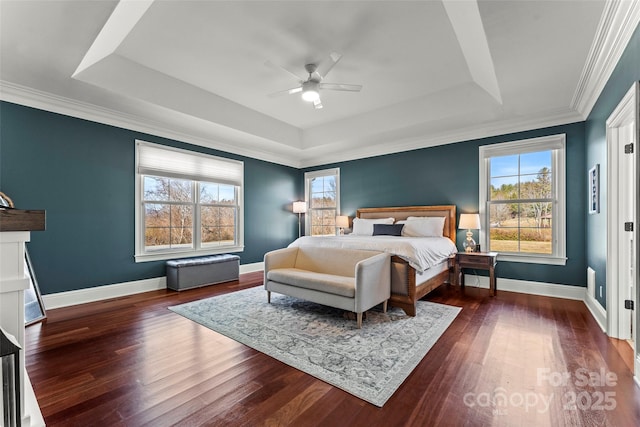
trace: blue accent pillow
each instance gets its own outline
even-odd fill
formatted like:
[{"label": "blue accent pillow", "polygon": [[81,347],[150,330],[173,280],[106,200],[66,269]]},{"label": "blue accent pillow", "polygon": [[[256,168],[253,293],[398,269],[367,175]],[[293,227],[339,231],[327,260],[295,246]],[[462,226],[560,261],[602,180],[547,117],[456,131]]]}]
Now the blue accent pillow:
[{"label": "blue accent pillow", "polygon": [[373,224],[373,236],[380,235],[401,236],[402,230],[405,224]]}]

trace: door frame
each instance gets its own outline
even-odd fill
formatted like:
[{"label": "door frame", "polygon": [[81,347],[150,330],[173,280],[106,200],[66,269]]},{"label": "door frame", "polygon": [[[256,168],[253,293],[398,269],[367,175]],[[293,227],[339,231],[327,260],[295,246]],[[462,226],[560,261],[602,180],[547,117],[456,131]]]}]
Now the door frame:
[{"label": "door frame", "polygon": [[[622,304],[623,298],[619,288],[618,259],[620,255],[618,248],[618,235],[623,225],[614,209],[619,205],[619,199],[617,191],[619,187],[618,165],[617,136],[617,129],[623,126],[631,117],[635,122],[635,129],[634,154],[636,161],[635,182],[638,183],[639,155],[640,132],[639,101],[640,82],[636,81],[627,92],[618,105],[606,121],[607,149],[607,251],[606,295],[607,335],[617,338],[624,334],[620,330],[620,318],[623,314]],[[638,229],[640,225],[638,219],[640,215],[640,185],[636,185],[635,194],[635,212],[634,225],[636,234],[635,243],[635,268],[634,272],[636,293],[635,297],[636,303],[640,302],[639,247]],[[634,346],[635,372],[640,372],[640,361],[637,356],[639,333],[638,335],[639,315],[640,310],[637,306],[634,312],[635,316]]]}]

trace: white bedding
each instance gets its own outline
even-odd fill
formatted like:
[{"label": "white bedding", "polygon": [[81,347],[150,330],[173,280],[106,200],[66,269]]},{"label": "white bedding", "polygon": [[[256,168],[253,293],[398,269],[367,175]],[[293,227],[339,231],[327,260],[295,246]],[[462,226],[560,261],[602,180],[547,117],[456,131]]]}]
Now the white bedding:
[{"label": "white bedding", "polygon": [[308,246],[370,250],[374,250],[388,253],[398,256],[404,260],[419,273],[423,272],[440,263],[451,255],[457,252],[455,244],[449,239],[445,237],[402,237],[381,235],[377,236],[357,236],[348,235],[344,236],[302,236],[289,245],[289,247]]}]

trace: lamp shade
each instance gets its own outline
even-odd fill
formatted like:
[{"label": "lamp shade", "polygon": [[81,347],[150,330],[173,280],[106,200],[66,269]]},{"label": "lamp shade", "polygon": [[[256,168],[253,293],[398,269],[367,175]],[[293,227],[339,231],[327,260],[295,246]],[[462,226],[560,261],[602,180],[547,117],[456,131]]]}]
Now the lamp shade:
[{"label": "lamp shade", "polygon": [[296,201],[294,202],[293,203],[293,213],[305,213],[307,209],[307,206],[305,201]]},{"label": "lamp shade", "polygon": [[460,217],[458,229],[480,229],[481,227],[480,219],[479,214],[461,214]]},{"label": "lamp shade", "polygon": [[349,217],[347,216],[337,216],[336,219],[336,226],[342,228],[348,228],[349,226]]}]

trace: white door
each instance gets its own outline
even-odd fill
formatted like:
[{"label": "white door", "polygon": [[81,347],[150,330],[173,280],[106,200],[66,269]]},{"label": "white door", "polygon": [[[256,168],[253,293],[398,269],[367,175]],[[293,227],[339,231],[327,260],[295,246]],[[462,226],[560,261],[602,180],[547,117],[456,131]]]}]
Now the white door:
[{"label": "white door", "polygon": [[[636,157],[633,152],[638,147],[634,138],[635,123],[631,121],[617,129],[617,141],[619,157],[618,165],[619,187],[618,209],[619,235],[618,239],[619,245],[618,254],[619,270],[619,278],[620,338],[633,340],[634,320],[634,310],[625,308],[625,302],[631,301],[634,307],[636,303],[635,290],[636,285],[635,280],[636,257],[635,250],[635,238],[638,226],[635,222],[636,214],[635,210],[636,204],[635,198],[636,190]],[[634,148],[625,150],[630,144]]]},{"label": "white door", "polygon": [[[607,121],[607,193],[606,197],[607,213],[607,295],[606,299],[607,333],[612,337],[629,340],[635,350],[638,331],[634,330],[638,324],[637,289],[640,280],[638,273],[638,229],[640,225],[638,219],[638,138],[638,106],[640,83],[636,82],[623,98]],[[634,305],[635,310],[625,309],[626,301]],[[640,368],[640,359],[637,359],[636,368]]]}]

